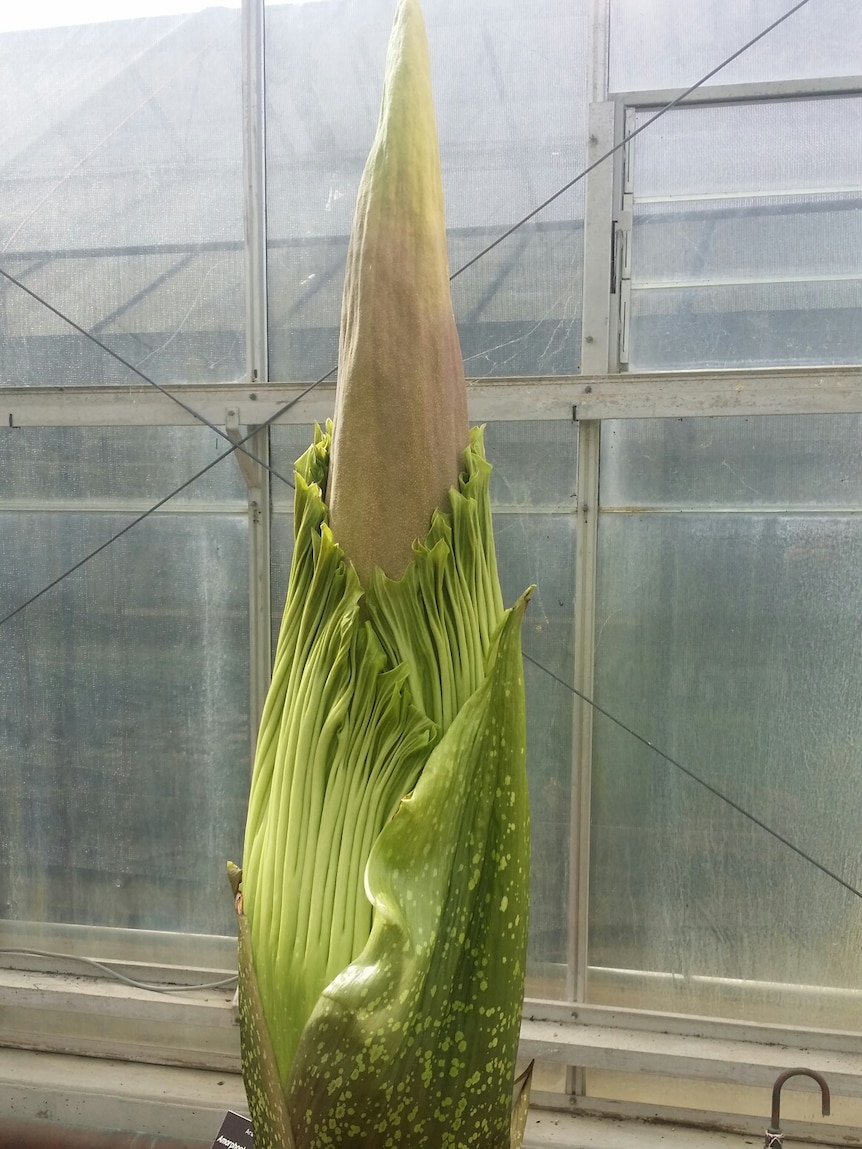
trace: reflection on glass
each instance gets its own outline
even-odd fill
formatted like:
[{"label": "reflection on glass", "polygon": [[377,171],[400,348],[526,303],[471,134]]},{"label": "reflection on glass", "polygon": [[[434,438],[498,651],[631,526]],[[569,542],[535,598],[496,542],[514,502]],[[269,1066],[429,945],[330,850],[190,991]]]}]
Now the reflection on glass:
[{"label": "reflection on glass", "polygon": [[[240,856],[249,774],[247,516],[161,514],[141,525],[4,626],[4,657],[0,671],[0,758],[4,765],[4,800],[0,807],[0,918],[230,935],[236,930],[224,869],[226,858]],[[128,515],[0,513],[0,564],[3,605],[19,603],[127,522]]]},{"label": "reflection on glass", "polygon": [[[735,420],[714,440],[707,421],[628,426],[607,456],[609,502],[600,521],[596,695],[602,706],[715,788],[851,883],[860,886],[856,784],[862,729],[855,699],[862,690],[856,605],[862,592],[862,540],[856,467],[840,441],[849,443],[858,420],[847,420],[832,456],[824,422],[805,435],[802,422]],[[796,853],[601,715],[596,719],[591,886],[591,996],[595,1001],[805,1025],[862,1028],[862,997],[858,990],[862,913],[859,900]],[[697,470],[716,475],[717,501],[702,479],[689,483]],[[848,489],[843,511],[828,509],[844,478]],[[824,477],[821,493],[813,477],[815,458]],[[784,507],[775,497],[784,479]],[[620,429],[607,427],[606,442]]]},{"label": "reflection on glass", "polygon": [[[339,6],[337,20],[329,3],[267,6],[267,150],[271,372],[274,378],[312,380],[330,370],[336,362],[344,261],[359,180],[375,129],[392,7],[386,0]],[[589,7],[585,0],[540,0],[526,13],[516,0],[483,0],[464,9],[441,0],[426,0],[425,11],[434,76],[452,271],[456,271],[575,176],[583,168]],[[468,375],[559,374],[578,370],[583,193],[580,183],[544,210],[536,223],[526,226],[454,281],[453,293]]]},{"label": "reflection on glass", "polygon": [[[0,242],[7,271],[152,378],[173,383],[223,381],[238,377],[244,366],[244,342],[240,12],[212,8],[196,15],[132,19],[1,35],[4,64],[0,92],[9,125],[0,182]],[[4,338],[0,354],[0,385],[137,383],[137,377],[8,282],[3,286]]]}]

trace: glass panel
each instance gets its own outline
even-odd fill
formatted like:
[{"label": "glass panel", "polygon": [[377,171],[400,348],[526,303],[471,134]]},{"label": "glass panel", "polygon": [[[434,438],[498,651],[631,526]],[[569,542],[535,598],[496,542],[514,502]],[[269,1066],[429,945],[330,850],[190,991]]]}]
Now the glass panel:
[{"label": "glass panel", "polygon": [[[543,996],[562,996],[566,956],[572,712],[572,694],[545,671],[570,682],[573,659],[573,610],[575,543],[574,498],[577,470],[577,429],[574,423],[538,422],[497,422],[485,427],[486,452],[494,467],[492,485],[499,568],[505,602],[510,603],[528,586],[536,583],[523,633],[528,722],[528,768],[530,776],[533,831],[532,891],[529,992]],[[285,499],[275,506],[272,531],[273,618],[276,631],[283,607],[292,543],[291,504]],[[278,427],[272,431],[272,462],[279,469],[288,465],[308,444],[308,428]]]},{"label": "glass panel", "polygon": [[691,109],[666,115],[661,126],[646,132],[634,142],[635,209],[632,245],[631,368],[642,370],[857,362],[862,352],[856,317],[862,298],[862,215],[862,160],[845,146],[846,132],[855,132],[862,113],[862,100],[836,99]]},{"label": "glass panel", "polygon": [[523,633],[527,706],[527,739],[532,828],[530,936],[528,952],[529,992],[547,996],[562,996],[565,969],[568,913],[568,875],[572,733],[572,693],[546,672],[570,682],[573,662],[573,615],[575,547],[574,516],[506,513],[500,508],[496,515],[495,532],[504,602],[509,603],[531,583],[537,587],[528,610]]},{"label": "glass panel", "polygon": [[44,503],[54,505],[75,501],[139,505],[144,509],[161,499],[222,455],[224,460],[178,494],[167,508],[173,510],[185,503],[231,503],[236,511],[246,511],[248,494],[236,460],[227,453],[229,445],[207,428],[156,427],[28,428],[0,429],[0,506],[9,507],[11,502]]},{"label": "glass panel", "polygon": [[[857,97],[753,103],[679,109],[668,113],[634,140],[635,197],[639,202],[655,196],[661,199],[706,198],[755,193],[759,196],[821,191],[861,190],[862,158],[857,149],[846,148],[847,135],[857,133],[862,119],[862,104]],[[638,127],[655,115],[654,110],[638,111],[634,124]]]},{"label": "glass panel", "polygon": [[[576,496],[577,468],[577,429],[574,423],[536,421],[516,422],[500,422],[487,423],[484,434],[486,455],[493,467],[491,485],[493,506],[499,510],[521,508],[543,513],[562,510],[575,510],[573,503]],[[524,587],[519,587],[513,594],[520,594]]]},{"label": "glass panel", "polygon": [[638,286],[693,286],[802,279],[808,284],[821,278],[859,277],[862,240],[862,195],[824,193],[804,196],[723,199],[638,204],[635,256]]},{"label": "glass panel", "polygon": [[[65,0],[60,8],[50,0],[37,0],[37,2],[11,10],[5,7],[0,13],[0,31],[30,30],[40,28],[52,28],[56,26],[89,25],[105,21],[169,15],[187,15],[208,6],[208,0],[126,0],[120,12],[110,7],[105,8],[100,0]],[[222,0],[221,7],[238,7],[241,0]]]},{"label": "glass panel", "polygon": [[[44,299],[158,381],[208,382],[234,379],[244,367],[243,300],[240,39],[239,11],[212,8],[202,13],[3,34],[0,48],[7,65],[0,76],[0,95],[13,129],[6,140],[0,179],[0,245],[5,253],[3,266]],[[19,386],[36,384],[129,383],[135,376],[10,283],[3,284],[4,339],[0,353],[0,383]]]},{"label": "glass panel", "polygon": [[[859,482],[849,450],[859,420],[815,419],[808,435],[802,419],[669,421],[605,426],[607,499],[600,523],[596,698],[614,716],[856,888],[860,886],[857,803],[853,799],[862,726],[853,700],[862,688],[856,625],[862,558]],[[862,1029],[862,997],[857,989],[862,903],[838,883],[623,730],[597,715],[595,732],[591,920],[591,996],[594,1001],[814,1026]],[[703,477],[688,483],[698,469],[716,478],[714,492]],[[822,493],[815,482],[815,459],[823,476]],[[707,425],[721,422],[722,433],[713,438]]]},{"label": "glass panel", "polygon": [[862,330],[858,321],[862,300],[862,279],[848,282],[824,282],[671,289],[632,291],[631,346],[630,366],[632,370],[655,371],[702,368],[728,369],[801,365],[824,366],[862,362]]},{"label": "glass panel", "polygon": [[[274,378],[313,379],[330,370],[336,362],[344,260],[359,179],[375,129],[392,4],[378,0],[339,5],[336,20],[330,3],[267,6],[267,134],[271,372]],[[516,0],[484,0],[465,9],[446,0],[429,0],[424,4],[435,84],[449,235],[450,266],[455,271],[577,174],[583,168],[586,102],[587,0],[538,0],[526,17]],[[469,375],[568,373],[577,371],[582,263],[583,186],[579,184],[453,282],[453,296]]]},{"label": "glass panel", "polygon": [[[783,0],[761,0],[753,5],[743,0],[734,0],[718,5],[693,5],[683,0],[653,0],[647,5],[638,0],[611,0],[611,90],[617,92],[688,86],[723,61],[792,7]],[[721,71],[709,83],[720,84],[857,74],[860,62],[855,47],[862,32],[862,14],[854,0],[834,0],[827,6],[807,5]]]},{"label": "glass panel", "polygon": [[862,415],[818,415],[738,418],[694,418],[682,420],[613,420],[603,425],[601,499],[603,509],[671,509],[692,508],[710,510],[756,508],[779,510],[791,507],[842,509],[862,506],[862,459],[858,447],[862,434]]},{"label": "glass panel", "polygon": [[[0,917],[21,921],[57,922],[228,935],[235,932],[234,912],[224,870],[226,858],[240,856],[249,776],[247,515],[154,515],[6,625],[0,683],[0,759],[3,763],[4,800],[0,807]],[[16,604],[128,521],[127,515],[0,513],[0,566],[3,604]]]}]

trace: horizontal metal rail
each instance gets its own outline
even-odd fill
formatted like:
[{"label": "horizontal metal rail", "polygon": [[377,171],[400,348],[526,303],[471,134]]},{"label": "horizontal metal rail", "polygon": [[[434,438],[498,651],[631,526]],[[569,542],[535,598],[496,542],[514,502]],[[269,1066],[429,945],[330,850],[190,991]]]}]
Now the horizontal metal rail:
[{"label": "horizontal metal rail", "polygon": [[[862,366],[838,366],[560,376],[514,377],[469,380],[468,389],[470,416],[476,422],[591,419],[664,418],[785,414],[825,414],[862,413]],[[155,389],[135,385],[127,387],[105,386],[0,388],[0,428],[131,426],[186,426],[199,424],[191,415]],[[275,383],[253,388],[241,383],[213,385],[188,384],[173,388],[185,402],[217,425],[224,425],[229,409],[241,425],[261,424],[309,386],[305,383]],[[276,425],[320,423],[333,415],[335,385],[323,384],[276,419]]]}]

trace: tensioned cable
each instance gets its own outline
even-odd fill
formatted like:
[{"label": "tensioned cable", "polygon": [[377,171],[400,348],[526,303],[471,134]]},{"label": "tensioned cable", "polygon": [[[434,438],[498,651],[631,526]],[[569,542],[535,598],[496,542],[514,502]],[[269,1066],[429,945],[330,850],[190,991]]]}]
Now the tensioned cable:
[{"label": "tensioned cable", "polygon": [[824,874],[834,880],[854,895],[862,899],[862,892],[833,871],[821,863],[724,793],[678,761],[592,699],[525,652],[523,657],[559,684],[586,703],[593,709],[697,783],[784,845]]},{"label": "tensioned cable", "polygon": [[293,483],[241,445],[245,440],[235,444],[228,434],[187,403],[181,398],[154,380],[129,361],[0,266],[0,274],[64,322],[104,351],[143,380],[175,403],[188,414],[215,433],[254,462],[293,488]]},{"label": "tensioned cable", "polygon": [[456,270],[450,277],[450,281],[459,276],[564,194],[648,127],[681,103],[710,79],[807,4],[810,0],[800,0],[795,5],[718,65],[663,107],[642,124],[623,137],[618,143],[590,164],[576,176]]},{"label": "tensioned cable", "polygon": [[[251,432],[235,443],[223,432],[173,394],[155,382],[103,343],[6,272],[0,267],[0,273],[160,391],[205,425],[227,440],[230,448],[82,559],[0,620],[1,626],[84,565],[235,451],[243,448],[244,443],[257,431]],[[795,5],[620,141],[527,215],[512,226],[450,275],[450,282],[476,263],[661,117],[678,105],[715,75],[807,4],[810,0],[799,0]],[[825,874],[861,899],[862,892],[686,767],[537,661],[525,654],[525,658],[626,732]],[[257,429],[267,426],[336,372],[337,366],[333,368],[259,425]],[[244,452],[291,487],[292,483],[249,453]]]}]

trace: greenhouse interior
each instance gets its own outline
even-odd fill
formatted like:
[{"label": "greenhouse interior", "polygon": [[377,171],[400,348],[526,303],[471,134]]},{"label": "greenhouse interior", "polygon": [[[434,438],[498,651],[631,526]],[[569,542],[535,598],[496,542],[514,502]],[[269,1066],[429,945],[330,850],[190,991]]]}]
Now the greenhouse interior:
[{"label": "greenhouse interior", "polygon": [[[838,0],[422,0],[442,177],[448,268],[471,426],[484,427],[493,523],[481,544],[507,609],[467,659],[471,622],[451,645],[449,668],[478,676],[446,726],[423,716],[424,764],[368,830],[353,806],[313,830],[299,798],[273,864],[279,898],[305,905],[311,933],[352,836],[368,842],[352,888],[369,921],[358,943],[314,985],[288,1089],[279,1023],[248,1012],[302,996],[264,973],[266,939],[285,941],[253,878],[267,851],[250,840],[272,721],[295,750],[295,773],[316,758],[272,701],[285,677],[286,715],[319,657],[298,645],[285,672],[293,616],[326,615],[318,582],[302,582],[305,561],[323,564],[332,544],[321,496],[339,387],[339,336],[351,297],[348,244],[381,109],[390,32],[415,0],[243,0],[209,8],[193,0],[35,0],[0,10],[0,245],[0,1146],[248,1147],[494,1149],[523,1149],[686,1149],[788,1143],[862,1146],[862,4]],[[522,956],[504,956],[520,916],[493,918],[452,874],[441,898],[475,906],[479,941],[448,925],[454,979],[518,970],[510,1060],[493,1061],[484,1005],[423,1055],[445,1083],[412,1133],[392,1117],[366,1136],[332,1116],[360,1105],[331,1071],[359,1040],[371,1009],[343,1015],[344,1040],[313,1059],[307,1034],[346,985],[381,976],[368,955],[395,918],[385,892],[418,872],[391,844],[409,816],[427,850],[467,851],[490,906],[504,828],[531,854]],[[361,597],[350,609],[350,659],[377,658],[404,711],[389,757],[410,753],[424,670],[373,637],[392,582],[359,579],[348,556],[337,575]],[[503,826],[485,760],[525,725],[528,813]],[[433,1007],[395,1022],[395,991],[378,1008],[420,1044],[464,1006],[442,979]],[[434,834],[424,822],[451,742],[477,716],[488,747],[455,763]],[[411,1051],[403,1047],[374,1077],[374,1107],[412,1087]],[[277,1103],[254,1102],[257,1039],[274,1046]],[[319,687],[320,738],[347,745],[347,720]],[[472,471],[435,521],[451,540],[474,481]],[[315,870],[288,871],[286,841],[314,836]],[[335,1095],[318,1129],[302,1123],[299,1080],[312,1096]],[[396,495],[381,470],[360,474],[358,497]],[[409,421],[393,413],[385,429],[389,457],[401,453]],[[399,269],[421,295],[429,274],[423,260]],[[493,1076],[499,1100],[493,1117],[478,1116]],[[417,913],[450,922],[430,891]],[[531,1063],[528,1112],[513,1081]],[[245,883],[231,890],[227,862],[245,863]],[[396,361],[425,361],[421,338]]]}]

